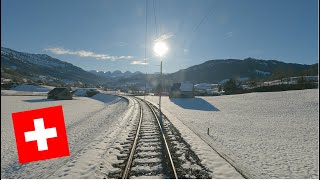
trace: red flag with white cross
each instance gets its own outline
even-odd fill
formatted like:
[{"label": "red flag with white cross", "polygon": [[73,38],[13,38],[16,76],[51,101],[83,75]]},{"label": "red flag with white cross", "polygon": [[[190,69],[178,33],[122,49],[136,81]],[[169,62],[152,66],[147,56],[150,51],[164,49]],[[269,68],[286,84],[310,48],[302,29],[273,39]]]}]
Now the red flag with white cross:
[{"label": "red flag with white cross", "polygon": [[70,155],[64,119],[62,106],[55,106],[51,107],[33,110],[12,113],[12,117],[13,121],[14,129],[19,160],[20,163],[24,163],[55,158],[62,157]]}]

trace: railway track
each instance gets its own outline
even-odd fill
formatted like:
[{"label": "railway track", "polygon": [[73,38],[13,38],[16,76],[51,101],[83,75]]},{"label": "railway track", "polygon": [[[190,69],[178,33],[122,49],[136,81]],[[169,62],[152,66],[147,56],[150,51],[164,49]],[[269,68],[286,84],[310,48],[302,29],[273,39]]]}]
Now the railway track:
[{"label": "railway track", "polygon": [[135,99],[140,105],[140,115],[133,143],[131,147],[130,151],[122,176],[122,178],[126,179],[131,178],[140,178],[144,177],[151,178],[178,178],[168,145],[167,141],[164,134],[164,131],[158,118],[152,106],[148,103],[140,99],[136,98]]},{"label": "railway track", "polygon": [[202,165],[201,161],[198,157],[192,150],[189,144],[185,142],[179,131],[175,128],[165,115],[163,115],[163,121],[161,126],[158,118],[159,110],[153,105],[148,102],[136,97],[125,97],[129,101],[128,121],[112,144],[104,154],[99,166],[95,172],[95,178],[111,178],[116,179],[123,178],[127,179],[134,178],[163,179],[168,178],[172,179],[179,178],[184,178],[191,179],[195,178],[202,179],[211,179],[211,171]]}]

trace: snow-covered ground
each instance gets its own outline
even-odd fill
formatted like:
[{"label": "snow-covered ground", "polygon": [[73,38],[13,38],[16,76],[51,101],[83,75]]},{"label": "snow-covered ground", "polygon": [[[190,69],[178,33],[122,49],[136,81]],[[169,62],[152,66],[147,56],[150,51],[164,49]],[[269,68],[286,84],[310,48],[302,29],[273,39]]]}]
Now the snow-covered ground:
[{"label": "snow-covered ground", "polygon": [[[264,93],[255,93],[214,97],[198,97],[190,99],[169,99],[163,96],[162,103],[163,112],[180,132],[182,137],[201,160],[201,163],[212,171],[212,178],[242,178],[240,174],[250,178],[319,178],[319,136],[319,109],[318,90],[303,90],[295,91]],[[101,178],[101,165],[106,165],[112,161],[108,155],[123,133],[137,108],[131,102],[118,97],[104,94],[98,94],[90,98],[84,97],[74,97],[74,100],[54,101],[42,96],[1,96],[1,178]],[[51,106],[62,105],[66,124],[70,151],[71,156],[20,165],[18,161],[12,124],[11,113],[21,111]],[[154,103],[158,103],[158,97],[147,95],[146,99]],[[207,128],[211,129],[207,136]]]},{"label": "snow-covered ground", "polygon": [[98,93],[100,94],[97,94],[91,97],[91,98],[104,103],[112,104],[117,102],[123,98],[117,96],[107,95],[102,93]]},{"label": "snow-covered ground", "polygon": [[[182,133],[186,135],[186,140],[194,149],[196,153],[200,152],[199,157],[203,159],[203,164],[209,166],[214,164],[214,162],[208,161],[208,157],[202,149],[202,146],[199,140],[201,138],[244,175],[251,178],[319,178],[319,109],[318,90],[308,90],[261,93],[255,93],[214,97],[198,97],[191,99],[174,99],[170,100],[167,96],[162,98],[162,106],[163,112]],[[158,102],[158,96],[149,96],[145,98],[156,105]],[[188,128],[195,133],[198,139],[187,133]],[[209,135],[206,134],[209,127]]]},{"label": "snow-covered ground", "polygon": [[49,92],[37,92],[27,91],[23,91],[7,90],[1,90],[1,96],[47,96],[47,93]]},{"label": "snow-covered ground", "polygon": [[22,84],[24,85],[19,85],[10,89],[11,90],[1,90],[1,95],[8,96],[8,95],[11,96],[47,96],[47,93],[51,90],[55,88],[51,86],[42,86],[30,85]]},{"label": "snow-covered ground", "polygon": [[[96,95],[95,99],[84,97],[75,97],[74,100],[67,100],[59,101],[49,100],[42,96],[1,96],[1,178],[60,178],[64,177],[75,178],[94,178],[93,174],[94,168],[98,166],[102,156],[106,149],[119,131],[127,120],[130,108],[127,101],[118,97],[102,94]],[[20,165],[18,161],[11,115],[12,112],[22,111],[52,106],[62,105],[63,107],[65,121],[67,130],[70,152],[70,157],[59,158]]]},{"label": "snow-covered ground", "polygon": [[30,85],[22,84],[24,85],[19,85],[13,88],[11,88],[11,90],[18,91],[22,91],[37,92],[48,92],[54,88],[55,87],[49,86],[42,86]]}]

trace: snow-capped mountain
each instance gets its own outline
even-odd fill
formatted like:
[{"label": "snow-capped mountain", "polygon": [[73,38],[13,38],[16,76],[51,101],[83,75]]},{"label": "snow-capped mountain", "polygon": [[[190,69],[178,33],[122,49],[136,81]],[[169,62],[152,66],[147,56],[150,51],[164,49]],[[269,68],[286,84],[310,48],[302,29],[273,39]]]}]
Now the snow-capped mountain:
[{"label": "snow-capped mountain", "polygon": [[127,78],[131,77],[135,75],[139,75],[144,73],[141,73],[143,72],[137,71],[133,73],[129,71],[127,71],[123,73],[121,71],[117,70],[112,72],[110,71],[100,71],[93,70],[89,71],[89,72],[102,77],[109,78],[118,78],[123,77]]},{"label": "snow-capped mountain", "polygon": [[23,62],[33,64],[35,65],[49,67],[49,68],[56,67],[64,68],[71,64],[55,59],[45,54],[31,54],[23,52],[19,52],[12,50],[8,48],[1,47],[1,56],[4,56],[4,58],[8,57],[10,58],[19,60]]},{"label": "snow-capped mountain", "polygon": [[84,70],[78,67],[71,64],[49,56],[45,54],[32,54],[23,52],[19,52],[8,48],[1,47],[1,77],[6,76],[13,78],[19,78],[35,80],[51,79],[61,81],[66,83],[79,82],[89,83],[94,83],[103,80],[103,78],[100,78],[95,75]]}]

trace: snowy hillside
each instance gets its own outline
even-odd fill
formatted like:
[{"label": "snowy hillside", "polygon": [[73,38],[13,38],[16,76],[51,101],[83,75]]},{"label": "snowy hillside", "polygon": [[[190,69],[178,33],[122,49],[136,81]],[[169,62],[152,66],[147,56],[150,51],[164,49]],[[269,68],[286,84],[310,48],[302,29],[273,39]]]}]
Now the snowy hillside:
[{"label": "snowy hillside", "polygon": [[195,65],[178,71],[169,75],[169,79],[173,79],[176,81],[190,81],[194,83],[201,83],[205,82],[210,83],[217,83],[222,81],[225,79],[235,78],[236,79],[246,77],[253,77],[258,79],[271,78],[288,77],[292,76],[309,75],[314,75],[318,74],[317,64],[312,65],[308,65],[289,63],[273,60],[266,60],[251,58],[250,57],[242,60],[240,59],[224,59],[210,60],[205,62],[201,64]]},{"label": "snowy hillside", "polygon": [[[251,178],[301,178],[306,179],[315,178],[319,178],[319,115],[319,110],[318,89],[308,90],[292,91],[265,93],[255,93],[214,97],[198,97],[191,99],[174,99],[170,100],[167,96],[162,98],[162,109],[164,113],[173,123],[179,124],[184,124],[216,150],[233,165],[245,175]],[[157,105],[159,99],[155,96],[149,96],[145,98]],[[209,127],[209,136],[207,133]]]},{"label": "snowy hillside", "polygon": [[103,82],[104,79],[97,76],[84,70],[69,63],[56,59],[44,54],[33,54],[22,52],[15,51],[8,48],[1,47],[1,77],[5,78],[14,79],[27,79],[35,81],[36,80],[42,80],[50,82],[55,81],[60,81],[66,83],[79,82],[92,83]]},{"label": "snowy hillside", "polygon": [[6,57],[10,57],[19,60],[23,62],[30,63],[35,65],[49,67],[49,68],[56,67],[65,68],[72,65],[68,63],[55,59],[45,54],[31,54],[22,52],[18,52],[10,49],[8,48],[1,47],[1,55],[5,56]]}]

